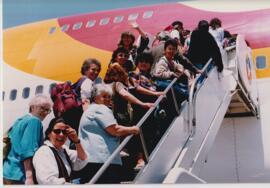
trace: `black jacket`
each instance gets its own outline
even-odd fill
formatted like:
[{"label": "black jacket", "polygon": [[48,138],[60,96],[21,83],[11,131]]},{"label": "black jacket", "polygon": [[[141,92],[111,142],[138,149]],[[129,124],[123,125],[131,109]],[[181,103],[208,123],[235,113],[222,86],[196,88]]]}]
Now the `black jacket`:
[{"label": "black jacket", "polygon": [[211,34],[207,31],[198,30],[194,30],[191,36],[190,45],[187,56],[194,65],[199,64],[206,64],[209,59],[211,58],[215,61],[214,62],[217,67],[219,72],[223,71],[223,66],[221,54],[218,46],[215,40]]}]

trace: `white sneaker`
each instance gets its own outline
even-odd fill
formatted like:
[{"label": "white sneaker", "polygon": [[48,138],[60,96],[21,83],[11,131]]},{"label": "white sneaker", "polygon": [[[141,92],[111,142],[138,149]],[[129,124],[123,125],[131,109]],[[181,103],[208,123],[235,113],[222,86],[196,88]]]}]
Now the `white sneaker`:
[{"label": "white sneaker", "polygon": [[121,151],[120,152],[120,156],[123,157],[129,157],[130,156],[129,153],[128,153],[123,150]]}]

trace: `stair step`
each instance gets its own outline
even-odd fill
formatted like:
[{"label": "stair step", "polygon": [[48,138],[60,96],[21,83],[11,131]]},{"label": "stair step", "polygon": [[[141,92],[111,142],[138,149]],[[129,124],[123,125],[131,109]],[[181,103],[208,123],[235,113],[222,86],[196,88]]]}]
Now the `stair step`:
[{"label": "stair step", "polygon": [[133,184],[135,182],[131,181],[123,181],[125,182],[120,182],[120,184]]}]

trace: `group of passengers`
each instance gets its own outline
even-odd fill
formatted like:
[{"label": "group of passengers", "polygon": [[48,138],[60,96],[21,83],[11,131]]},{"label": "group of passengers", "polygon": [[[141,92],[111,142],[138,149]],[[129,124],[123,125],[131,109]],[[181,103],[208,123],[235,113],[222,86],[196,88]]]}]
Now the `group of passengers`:
[{"label": "group of passengers", "polygon": [[[213,59],[218,71],[222,73],[223,65],[220,50],[226,43],[223,30],[221,26],[221,22],[217,17],[210,21],[210,31],[208,22],[204,20],[200,21],[197,28],[193,31],[185,30],[182,22],[176,21],[164,30],[158,33],[154,39],[150,34],[144,32],[137,23],[132,23],[132,27],[137,30],[140,35],[138,45],[135,45],[135,35],[131,32],[123,32],[117,47],[113,52],[104,80],[99,77],[101,65],[97,59],[86,59],[81,68],[82,77],[78,88],[82,105],[81,109],[77,112],[64,113],[62,116],[52,119],[45,133],[45,142],[42,137],[43,131],[41,121],[51,112],[52,103],[51,99],[43,95],[37,95],[30,102],[28,114],[18,119],[13,125],[8,134],[11,141],[11,149],[3,164],[3,172],[4,184],[31,184],[35,183],[42,184],[65,184],[76,183],[73,177],[80,177],[80,183],[87,183],[91,179],[119,145],[122,138],[128,135],[136,135],[132,140],[112,161],[107,169],[98,180],[97,183],[117,183],[127,180],[127,169],[122,169],[124,156],[133,156],[132,168],[139,169],[144,165],[144,157],[138,135],[142,129],[148,145],[150,149],[158,135],[159,129],[171,114],[173,101],[169,95],[158,105],[150,118],[145,122],[145,126],[140,130],[136,125],[148,109],[152,107],[159,96],[165,96],[164,91],[174,78],[178,78],[173,87],[178,107],[188,98],[188,90],[194,79],[209,59]],[[70,149],[66,144],[67,138],[75,145]]]}]

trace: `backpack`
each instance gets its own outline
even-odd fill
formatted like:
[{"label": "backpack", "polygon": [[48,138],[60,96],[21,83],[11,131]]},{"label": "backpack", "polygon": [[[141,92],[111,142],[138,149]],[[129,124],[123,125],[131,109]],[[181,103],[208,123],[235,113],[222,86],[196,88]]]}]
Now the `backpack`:
[{"label": "backpack", "polygon": [[82,83],[86,80],[87,77],[86,76],[82,76],[81,78],[76,81],[78,82],[76,82],[71,86],[74,93],[76,94],[77,100],[81,101],[81,87]]},{"label": "backpack", "polygon": [[81,106],[81,102],[78,100],[77,95],[72,88],[71,82],[67,81],[67,82],[56,84],[51,90],[51,98],[54,103],[53,106],[53,110],[55,117],[59,117],[63,115],[63,113],[70,109],[75,108]]},{"label": "backpack", "polygon": [[[88,78],[85,76],[83,76],[80,78],[71,86],[75,94],[76,94],[77,100],[81,101],[81,87],[82,83]],[[101,77],[97,77],[94,81],[93,84],[99,84],[103,82]]]}]

